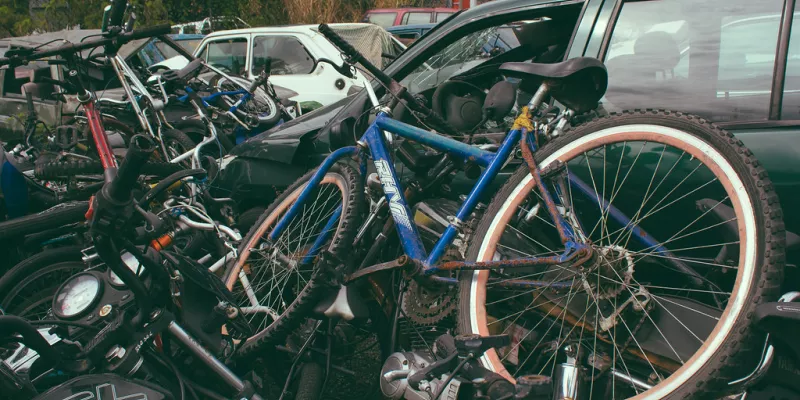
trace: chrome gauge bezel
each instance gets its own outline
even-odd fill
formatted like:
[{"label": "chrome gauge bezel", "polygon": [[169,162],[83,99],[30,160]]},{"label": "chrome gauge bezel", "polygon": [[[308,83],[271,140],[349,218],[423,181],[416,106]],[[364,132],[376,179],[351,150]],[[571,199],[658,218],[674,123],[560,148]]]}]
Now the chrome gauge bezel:
[{"label": "chrome gauge bezel", "polygon": [[[84,272],[72,276],[58,288],[53,298],[52,306],[52,310],[55,316],[61,319],[70,320],[79,319],[87,315],[88,312],[92,311],[101,299],[105,288],[104,280],[98,276],[90,272]],[[65,291],[68,286],[75,283],[78,279],[85,279],[85,277],[92,279],[96,285],[96,289],[93,294],[93,298],[80,309],[76,312],[69,315],[66,315],[61,312],[63,301],[59,298],[63,295],[66,295]]]}]

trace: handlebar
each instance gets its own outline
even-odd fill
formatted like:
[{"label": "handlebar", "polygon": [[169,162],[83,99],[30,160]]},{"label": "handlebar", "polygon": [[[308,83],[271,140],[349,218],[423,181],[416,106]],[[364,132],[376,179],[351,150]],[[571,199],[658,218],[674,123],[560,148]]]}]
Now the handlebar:
[{"label": "handlebar", "polygon": [[459,135],[458,131],[434,111],[421,104],[402,86],[365,58],[362,54],[335,32],[326,24],[320,24],[318,28],[319,32],[324,36],[346,56],[346,58],[355,63],[359,63],[372,75],[387,87],[397,97],[405,101],[409,108],[421,114],[445,133],[450,135],[457,136]]},{"label": "handlebar", "polygon": [[344,55],[355,63],[360,63],[368,72],[386,85],[390,85],[393,79],[387,75],[381,70],[366,59],[362,54],[335,32],[326,24],[321,24],[318,29],[321,34],[334,44]]},{"label": "handlebar", "polygon": [[152,154],[156,149],[155,143],[148,137],[140,134],[134,136],[131,140],[131,144],[121,165],[118,171],[117,177],[112,180],[109,187],[108,192],[112,199],[119,202],[127,202],[131,197],[133,188],[136,181],[141,173],[142,168]]},{"label": "handlebar", "polygon": [[138,39],[156,36],[165,35],[171,32],[170,25],[165,24],[138,30],[128,33],[121,33],[105,38],[73,44],[65,44],[54,49],[43,51],[33,51],[27,54],[16,55],[9,57],[0,57],[0,66],[9,65],[15,66],[22,65],[33,60],[57,56],[63,56],[82,52],[82,51],[98,47],[112,45],[120,46],[130,41]]}]

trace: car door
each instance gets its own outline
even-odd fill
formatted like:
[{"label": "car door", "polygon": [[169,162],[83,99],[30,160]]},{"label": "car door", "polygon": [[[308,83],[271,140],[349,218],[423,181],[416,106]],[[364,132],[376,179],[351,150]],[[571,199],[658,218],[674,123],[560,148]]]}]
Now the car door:
[{"label": "car door", "polygon": [[262,71],[267,57],[272,59],[270,77],[272,84],[286,88],[299,94],[291,99],[298,101],[304,109],[311,109],[334,102],[347,96],[348,91],[352,85],[352,81],[343,77],[328,64],[317,64],[316,60],[321,57],[331,58],[315,43],[307,35],[289,32],[283,33],[256,33],[252,35],[251,54],[251,64],[248,72],[251,79],[258,75]]},{"label": "car door", "polygon": [[[782,0],[708,0],[701,2],[690,0],[666,0],[636,1],[619,0],[603,3],[583,55],[597,57],[605,62],[609,73],[608,91],[601,103],[605,111],[639,108],[658,108],[695,114],[717,123],[732,132],[750,148],[767,170],[781,200],[788,230],[800,231],[800,213],[791,207],[800,196],[800,162],[800,147],[796,145],[800,136],[800,75],[797,71],[800,54],[800,34],[789,29],[792,18]],[[790,34],[796,38],[788,52]]]}]

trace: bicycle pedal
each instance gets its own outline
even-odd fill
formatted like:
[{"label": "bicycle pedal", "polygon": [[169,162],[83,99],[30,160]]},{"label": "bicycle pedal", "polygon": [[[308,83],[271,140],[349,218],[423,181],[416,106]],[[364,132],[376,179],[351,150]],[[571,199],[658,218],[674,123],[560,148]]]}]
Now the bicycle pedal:
[{"label": "bicycle pedal", "polygon": [[455,343],[455,347],[459,355],[463,357],[469,356],[474,357],[478,357],[482,355],[490,349],[494,348],[498,349],[507,346],[511,343],[510,336],[506,334],[500,335],[481,336],[476,334],[471,334],[469,335],[459,335],[454,338]]}]

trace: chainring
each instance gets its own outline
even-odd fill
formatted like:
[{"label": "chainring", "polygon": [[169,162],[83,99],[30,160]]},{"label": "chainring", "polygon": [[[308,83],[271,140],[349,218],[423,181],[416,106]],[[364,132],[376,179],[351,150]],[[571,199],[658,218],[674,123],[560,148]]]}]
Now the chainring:
[{"label": "chainring", "polygon": [[[434,325],[453,314],[457,307],[456,287],[451,285],[440,285],[427,287],[411,279],[409,283],[407,292],[403,295],[403,310],[410,320],[419,325]],[[441,260],[446,261],[461,259],[456,249],[450,249]]]}]

